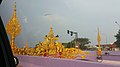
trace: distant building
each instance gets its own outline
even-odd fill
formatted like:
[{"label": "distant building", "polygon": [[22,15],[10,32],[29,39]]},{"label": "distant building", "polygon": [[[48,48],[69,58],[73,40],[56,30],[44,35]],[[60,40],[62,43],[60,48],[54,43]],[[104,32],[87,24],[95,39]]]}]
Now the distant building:
[{"label": "distant building", "polygon": [[[116,44],[112,43],[114,44],[102,44],[100,45],[102,49],[102,50],[106,50],[107,52],[107,50],[112,51],[118,51],[120,49],[118,48],[117,48]],[[97,45],[96,45],[97,47],[99,46]]]},{"label": "distant building", "polygon": [[95,45],[85,45],[87,48],[87,50],[91,50],[92,51],[97,50],[97,46]]}]

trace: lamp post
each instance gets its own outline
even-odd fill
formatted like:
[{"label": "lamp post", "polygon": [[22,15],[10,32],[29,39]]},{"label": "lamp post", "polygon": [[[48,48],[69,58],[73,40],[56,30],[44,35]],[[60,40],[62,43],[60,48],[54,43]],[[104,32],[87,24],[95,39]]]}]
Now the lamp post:
[{"label": "lamp post", "polygon": [[67,34],[70,34],[72,37],[74,33],[75,35],[75,47],[78,48],[79,48],[77,44],[78,33],[73,31],[67,30]]}]

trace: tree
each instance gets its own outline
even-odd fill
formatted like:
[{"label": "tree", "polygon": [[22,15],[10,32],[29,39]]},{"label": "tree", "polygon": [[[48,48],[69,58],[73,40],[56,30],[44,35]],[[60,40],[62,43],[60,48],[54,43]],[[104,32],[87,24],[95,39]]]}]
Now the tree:
[{"label": "tree", "polygon": [[120,29],[116,35],[115,34],[116,40],[114,43],[116,44],[116,46],[120,48]]},{"label": "tree", "polygon": [[88,38],[78,38],[76,39],[75,39],[67,43],[63,43],[63,44],[66,48],[70,48],[75,47],[75,43],[79,43],[79,46],[78,44],[79,47],[77,47],[83,50],[87,49],[87,46],[84,45],[91,43]]},{"label": "tree", "polygon": [[63,44],[65,48],[70,48],[75,47],[75,42],[69,41],[71,42],[65,43],[61,43]]},{"label": "tree", "polygon": [[87,49],[87,46],[84,45],[91,43],[88,38],[76,38],[78,39],[74,39],[73,42],[78,42],[80,44],[78,45],[80,49],[84,50]]}]

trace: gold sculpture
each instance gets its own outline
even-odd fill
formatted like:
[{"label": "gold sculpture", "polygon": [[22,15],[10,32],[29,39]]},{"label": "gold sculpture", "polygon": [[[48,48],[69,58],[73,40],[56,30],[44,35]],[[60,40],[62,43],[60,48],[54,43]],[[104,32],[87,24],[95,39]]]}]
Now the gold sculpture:
[{"label": "gold sculpture", "polygon": [[58,35],[55,37],[53,32],[52,27],[50,27],[50,31],[48,35],[45,36],[45,41],[38,43],[40,44],[35,47],[35,48],[38,55],[47,56],[55,56],[61,52],[63,52],[61,51],[65,48],[64,47],[61,43],[57,42],[58,38],[59,40]]},{"label": "gold sculpture", "polygon": [[7,22],[6,29],[7,33],[9,34],[11,38],[11,42],[10,42],[13,53],[15,52],[16,48],[14,41],[15,41],[15,37],[18,36],[18,35],[21,31],[21,26],[18,19],[16,12],[16,3],[15,1],[14,10],[12,17],[8,23]]},{"label": "gold sculpture", "polygon": [[34,48],[30,48],[28,44],[28,43],[27,41],[25,47],[21,48],[16,47],[17,50],[15,50],[14,54],[21,55],[37,56],[44,56],[48,57],[61,58],[76,59],[74,58],[80,57],[81,59],[85,59],[86,57],[89,53],[87,52],[82,51],[82,50],[74,48],[64,48],[64,46],[62,45],[63,44],[57,41],[59,38],[58,36],[54,36],[53,29],[52,31],[52,27],[50,27],[50,31],[48,35],[45,36],[45,41],[41,42],[38,43],[40,44],[37,44]]},{"label": "gold sculpture", "polygon": [[101,38],[100,35],[99,28],[98,30],[98,37],[97,35],[98,46],[97,55],[100,56],[102,55],[102,51],[100,45]]},{"label": "gold sculpture", "polygon": [[50,29],[49,34],[44,37],[45,39],[45,41],[41,42],[35,46],[36,47],[30,48],[27,41],[25,47],[21,48],[19,48],[15,45],[14,40],[15,42],[15,37],[18,36],[18,35],[21,31],[21,26],[18,19],[16,12],[16,2],[14,6],[14,11],[12,17],[8,23],[7,22],[6,29],[7,33],[10,35],[11,39],[11,46],[13,54],[16,55],[16,54],[18,55],[22,55],[37,56],[44,56],[58,58],[66,58],[73,59],[77,57],[80,57],[81,59],[85,59],[86,56],[88,56],[86,55],[90,53],[86,52],[85,52],[79,49],[75,48],[66,48],[61,44],[63,43],[58,42],[59,38],[58,34],[57,36],[54,36],[53,30],[51,25]]}]

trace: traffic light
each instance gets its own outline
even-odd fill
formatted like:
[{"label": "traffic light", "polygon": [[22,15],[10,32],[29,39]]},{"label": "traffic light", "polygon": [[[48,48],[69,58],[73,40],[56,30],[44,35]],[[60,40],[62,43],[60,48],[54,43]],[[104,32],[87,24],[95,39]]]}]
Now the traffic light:
[{"label": "traffic light", "polygon": [[73,33],[71,30],[71,35],[72,37]]},{"label": "traffic light", "polygon": [[68,35],[70,32],[68,29],[67,31]]}]

